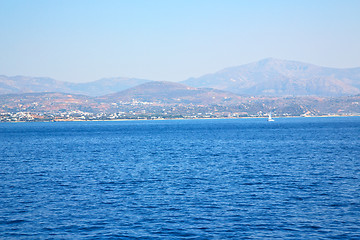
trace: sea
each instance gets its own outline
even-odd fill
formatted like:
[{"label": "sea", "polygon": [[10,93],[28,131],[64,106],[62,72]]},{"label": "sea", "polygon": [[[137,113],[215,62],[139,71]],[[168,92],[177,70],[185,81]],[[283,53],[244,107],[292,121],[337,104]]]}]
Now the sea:
[{"label": "sea", "polygon": [[360,117],[327,117],[323,118],[275,118],[275,122],[268,122],[264,119],[218,119],[196,120],[67,122],[19,123],[0,123],[0,239],[360,239]]}]

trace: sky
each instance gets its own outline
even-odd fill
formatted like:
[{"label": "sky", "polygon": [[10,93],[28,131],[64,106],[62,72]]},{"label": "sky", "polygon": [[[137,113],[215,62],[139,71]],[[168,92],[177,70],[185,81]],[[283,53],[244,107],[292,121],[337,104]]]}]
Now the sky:
[{"label": "sky", "polygon": [[14,76],[19,75],[53,78],[57,80],[73,82],[88,82],[110,77],[130,77],[164,81],[179,81],[218,71],[224,68],[250,63],[269,57],[306,62],[322,66],[342,68],[360,67],[360,1],[356,0],[199,0],[52,0],[0,0],[0,75]]}]

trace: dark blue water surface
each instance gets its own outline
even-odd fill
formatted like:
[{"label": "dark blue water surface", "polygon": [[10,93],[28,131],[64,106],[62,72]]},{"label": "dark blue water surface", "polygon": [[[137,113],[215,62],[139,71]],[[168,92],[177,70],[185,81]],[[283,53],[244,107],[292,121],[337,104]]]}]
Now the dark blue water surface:
[{"label": "dark blue water surface", "polygon": [[0,239],[322,239],[360,239],[360,117],[344,118],[289,118],[268,122],[262,119],[142,121],[103,122],[0,123]]}]

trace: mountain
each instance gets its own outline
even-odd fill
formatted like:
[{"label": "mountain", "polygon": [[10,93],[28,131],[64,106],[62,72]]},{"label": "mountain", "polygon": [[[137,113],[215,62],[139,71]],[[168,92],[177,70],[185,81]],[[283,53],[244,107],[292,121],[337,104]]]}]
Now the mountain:
[{"label": "mountain", "polygon": [[198,78],[191,78],[180,83],[195,87],[208,87],[227,91],[231,91],[238,94],[245,94],[255,96],[263,95],[274,96],[307,96],[311,95],[324,96],[339,96],[360,94],[360,68],[354,68],[342,69],[322,67],[306,63],[269,58],[260,61],[240,66],[227,68],[212,74],[208,74]]},{"label": "mountain", "polygon": [[116,78],[104,78],[93,82],[73,84],[71,90],[72,88],[72,92],[91,96],[100,96],[121,91],[147,82],[151,82],[151,80],[132,78],[126,78],[118,77]]},{"label": "mountain", "polygon": [[58,92],[76,94],[80,94],[92,96],[98,96],[113,93],[124,90],[131,87],[150,81],[150,80],[141,79],[133,78],[106,78],[98,80],[93,82],[83,83],[73,83],[55,80],[51,78],[38,77],[15,76],[11,77],[0,75],[0,94],[25,93],[48,92]]},{"label": "mountain", "polygon": [[102,96],[101,99],[105,99],[108,101],[131,101],[152,102],[172,104],[181,104],[213,104],[237,102],[242,98],[234,93],[213,89],[205,88],[196,88],[187,86],[179,83],[160,81],[153,81],[113,94]]},{"label": "mountain", "polygon": [[10,77],[2,75],[0,77],[0,94],[22,93],[43,92],[71,92],[71,83],[64,82],[55,80],[50,78],[40,77],[36,77],[16,76]]}]

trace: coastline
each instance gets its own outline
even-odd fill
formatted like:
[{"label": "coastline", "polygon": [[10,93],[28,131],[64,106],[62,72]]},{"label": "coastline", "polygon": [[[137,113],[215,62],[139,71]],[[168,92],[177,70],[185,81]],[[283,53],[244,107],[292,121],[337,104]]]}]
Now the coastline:
[{"label": "coastline", "polygon": [[[59,119],[44,121],[46,120],[40,121],[42,120],[30,121],[0,121],[0,125],[2,123],[31,123],[42,122],[40,123],[49,122],[101,122],[134,121],[154,121],[175,120],[215,120],[220,119],[218,120],[235,119],[265,119],[269,118],[266,116],[256,117],[252,116],[249,116],[245,117],[230,117],[208,118],[159,118],[149,119],[143,118],[137,119],[131,118],[125,119],[96,119],[92,120],[76,119]],[[276,116],[272,118],[274,119],[291,118],[323,118],[344,117],[360,117],[360,114],[346,115],[340,115],[336,114],[338,115],[330,115],[308,116]]]}]

